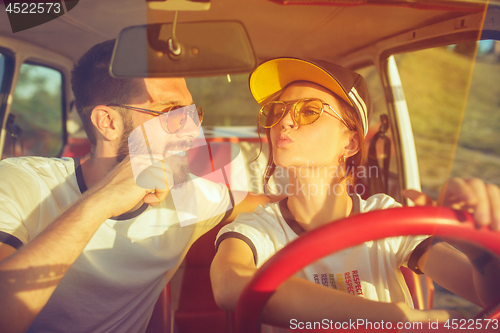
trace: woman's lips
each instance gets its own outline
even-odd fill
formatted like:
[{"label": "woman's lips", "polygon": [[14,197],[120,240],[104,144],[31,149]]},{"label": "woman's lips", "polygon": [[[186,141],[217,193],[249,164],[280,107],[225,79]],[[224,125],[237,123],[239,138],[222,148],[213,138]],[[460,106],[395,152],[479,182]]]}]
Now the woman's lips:
[{"label": "woman's lips", "polygon": [[278,148],[283,148],[289,145],[293,142],[288,135],[284,134],[281,134],[277,139],[275,143],[277,149]]}]

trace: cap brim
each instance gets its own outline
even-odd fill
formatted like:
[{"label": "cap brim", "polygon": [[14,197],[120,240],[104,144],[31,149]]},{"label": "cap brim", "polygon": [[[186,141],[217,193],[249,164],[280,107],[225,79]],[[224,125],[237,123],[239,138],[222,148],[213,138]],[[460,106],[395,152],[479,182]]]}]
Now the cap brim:
[{"label": "cap brim", "polygon": [[297,81],[309,81],[315,83],[324,87],[336,94],[352,106],[352,103],[348,97],[343,87],[339,84],[335,78],[319,66],[309,62],[300,59],[290,58],[279,58],[270,60],[262,64],[251,74],[249,83],[251,92],[257,102],[261,105],[265,104],[281,90],[290,83]]}]

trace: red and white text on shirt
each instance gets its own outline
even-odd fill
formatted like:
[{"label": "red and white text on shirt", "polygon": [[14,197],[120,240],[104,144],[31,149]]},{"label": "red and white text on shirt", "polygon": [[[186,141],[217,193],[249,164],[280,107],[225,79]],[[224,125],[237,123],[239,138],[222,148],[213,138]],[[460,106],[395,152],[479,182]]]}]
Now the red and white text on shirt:
[{"label": "red and white text on shirt", "polygon": [[358,274],[358,270],[354,270],[353,272],[352,270],[352,276],[355,286],[356,294],[361,296],[363,295],[363,291],[361,286],[361,282]]},{"label": "red and white text on shirt", "polygon": [[340,273],[334,274],[313,274],[313,278],[315,283],[350,293],[350,294],[359,296],[363,297],[363,292],[359,275],[358,270],[354,270],[351,272]]},{"label": "red and white text on shirt", "polygon": [[347,292],[353,295],[355,295],[354,289],[350,272],[345,272],[344,277],[345,275],[345,283],[347,287]]}]

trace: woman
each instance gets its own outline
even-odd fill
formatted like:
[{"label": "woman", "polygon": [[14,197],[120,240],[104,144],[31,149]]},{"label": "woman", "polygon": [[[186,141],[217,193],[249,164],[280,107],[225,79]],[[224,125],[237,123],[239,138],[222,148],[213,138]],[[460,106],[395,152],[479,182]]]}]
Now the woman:
[{"label": "woman", "polygon": [[[401,206],[388,196],[379,193],[365,200],[350,192],[348,186],[356,172],[349,172],[361,164],[363,141],[367,131],[370,108],[370,100],[364,80],[360,75],[339,66],[326,63],[317,64],[299,59],[281,58],[268,61],[259,66],[250,77],[250,88],[253,95],[262,106],[259,117],[261,126],[266,127],[270,145],[270,157],[265,179],[266,185],[277,166],[287,169],[290,177],[285,199],[256,209],[252,214],[242,214],[232,223],[221,229],[216,244],[218,250],[211,269],[212,284],[216,301],[224,309],[233,311],[240,293],[258,267],[284,246],[302,234],[330,222],[358,213]],[[371,321],[424,321],[449,318],[450,314],[442,310],[418,311],[413,309],[411,299],[399,267],[405,265],[420,273],[420,269],[454,292],[480,305],[489,304],[500,293],[476,292],[473,279],[483,286],[488,279],[471,266],[468,258],[477,258],[481,254],[472,248],[467,257],[444,243],[432,245],[427,236],[394,237],[362,244],[327,257],[307,267],[280,286],[264,308],[263,322],[290,328],[291,320],[306,322],[323,320],[344,321],[361,318]],[[496,261],[487,258],[478,266],[479,270],[499,270]],[[449,272],[462,277],[452,279],[447,276]],[[435,254],[427,260],[430,251]]]}]

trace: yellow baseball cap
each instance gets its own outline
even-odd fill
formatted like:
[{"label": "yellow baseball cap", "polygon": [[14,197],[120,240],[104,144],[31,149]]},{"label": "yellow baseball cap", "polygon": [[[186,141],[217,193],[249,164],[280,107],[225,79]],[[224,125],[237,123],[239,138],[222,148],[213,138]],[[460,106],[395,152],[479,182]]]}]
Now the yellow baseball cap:
[{"label": "yellow baseball cap", "polygon": [[264,105],[281,90],[289,84],[296,81],[307,81],[315,83],[324,87],[333,92],[352,106],[357,112],[363,126],[364,135],[366,136],[368,130],[369,116],[371,113],[371,101],[366,84],[362,76],[355,72],[338,65],[322,61],[313,62],[295,58],[276,58],[267,61],[258,66],[250,76],[249,83],[251,92],[253,96],[260,105]]}]

